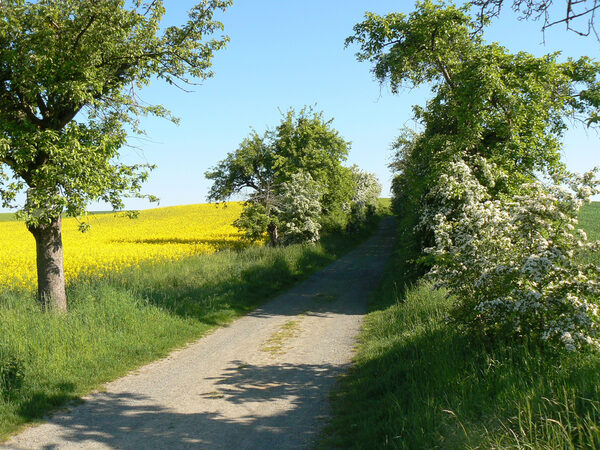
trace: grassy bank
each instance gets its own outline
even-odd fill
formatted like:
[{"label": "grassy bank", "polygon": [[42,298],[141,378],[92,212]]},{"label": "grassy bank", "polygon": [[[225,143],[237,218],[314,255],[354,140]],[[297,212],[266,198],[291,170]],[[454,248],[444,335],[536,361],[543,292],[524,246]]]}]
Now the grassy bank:
[{"label": "grassy bank", "polygon": [[140,365],[165,355],[171,350],[197,338],[213,327],[224,324],[245,313],[332,261],[366,238],[374,227],[374,222],[370,228],[354,235],[332,234],[325,236],[320,244],[282,248],[251,248],[241,251],[225,251],[217,254],[192,257],[169,263],[148,264],[136,270],[130,269],[103,279],[79,279],[67,288],[71,311],[65,316],[45,315],[40,311],[32,293],[0,292],[0,438],[4,438],[22,425],[39,419],[50,411],[90,391],[103,382],[113,379]]},{"label": "grassy bank", "polygon": [[[367,317],[355,366],[343,380],[333,402],[334,418],[322,443],[322,447],[367,448],[596,448],[600,447],[600,355],[549,355],[523,345],[515,345],[510,348],[485,348],[455,331],[445,320],[453,301],[423,282],[404,289],[404,262],[400,253],[390,261],[384,280],[371,303],[372,311]],[[600,204],[596,203],[582,210],[582,225],[591,237],[600,237]]]}]

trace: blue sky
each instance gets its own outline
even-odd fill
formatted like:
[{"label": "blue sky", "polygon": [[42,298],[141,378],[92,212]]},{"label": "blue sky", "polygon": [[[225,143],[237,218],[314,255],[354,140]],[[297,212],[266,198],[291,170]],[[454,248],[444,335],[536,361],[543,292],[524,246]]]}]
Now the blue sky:
[{"label": "blue sky", "polygon": [[[427,88],[421,88],[395,95],[374,80],[368,63],[356,62],[354,48],[344,49],[344,40],[368,10],[383,14],[394,11],[411,12],[415,2],[407,0],[234,0],[234,5],[219,16],[231,40],[226,49],[217,53],[213,63],[215,76],[192,88],[194,92],[188,93],[156,82],[141,93],[145,101],[166,106],[182,120],[179,127],[163,119],[145,118],[143,124],[148,134],[145,139],[130,139],[137,149],[123,148],[124,160],[130,162],[150,162],[158,165],[144,191],[159,196],[162,206],[205,202],[210,183],[203,176],[204,172],[236,148],[252,127],[260,132],[279,123],[280,112],[291,107],[299,109],[304,105],[314,105],[329,118],[335,118],[333,125],[353,145],[347,162],[375,173],[383,184],[383,195],[388,197],[391,175],[387,167],[390,160],[390,144],[404,125],[413,126],[411,105],[424,103],[430,94]],[[597,55],[600,45],[593,37],[581,38],[556,26],[545,33],[545,46],[538,22],[519,22],[509,9],[486,32],[486,40],[499,42],[513,51],[523,50],[538,55],[559,50],[566,56]],[[599,164],[598,135],[577,128],[566,133],[564,157],[569,168],[580,172]],[[188,10],[194,4],[194,0],[165,0],[167,23],[182,23]],[[128,208],[142,209],[155,206],[145,201],[131,200],[126,203]],[[102,205],[92,205],[91,209],[100,209]]]}]

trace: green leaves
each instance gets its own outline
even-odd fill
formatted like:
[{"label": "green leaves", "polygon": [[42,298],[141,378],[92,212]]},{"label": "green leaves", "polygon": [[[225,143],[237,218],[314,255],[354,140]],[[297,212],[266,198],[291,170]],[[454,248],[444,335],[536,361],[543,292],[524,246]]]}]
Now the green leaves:
[{"label": "green leaves", "polygon": [[0,163],[10,168],[15,179],[24,183],[0,183],[0,194],[5,203],[11,201],[24,184],[28,186],[28,205],[35,205],[35,213],[26,206],[21,217],[34,222],[40,220],[45,202],[54,206],[47,213],[55,216],[57,209],[75,215],[82,214],[90,200],[105,200],[115,208],[122,208],[121,195],[140,196],[141,185],[152,166],[119,164],[119,152],[126,140],[126,126],[140,134],[139,117],[148,114],[175,120],[164,107],[141,102],[136,91],[156,76],[172,84],[194,82],[195,78],[211,77],[210,62],[214,52],[225,45],[227,38],[214,36],[224,26],[213,18],[215,11],[230,6],[231,0],[202,1],[191,9],[187,23],[179,27],[172,26],[161,32],[160,23],[165,11],[162,0],[126,2],[122,0],[41,0],[37,1],[5,0],[0,5],[3,18],[0,22]]},{"label": "green leaves", "polygon": [[268,204],[283,183],[291,180],[292,176],[300,171],[308,172],[315,181],[327,187],[328,192],[336,189],[336,178],[341,170],[341,163],[346,157],[350,146],[331,125],[332,120],[325,120],[321,112],[317,113],[310,108],[303,108],[298,114],[292,109],[283,114],[280,124],[273,130],[267,130],[262,136],[253,130],[248,138],[244,139],[236,151],[230,154],[215,167],[205,173],[206,178],[214,181],[209,194],[209,201],[223,201],[248,189],[253,191],[252,197],[264,199],[261,203]]},{"label": "green leaves", "polygon": [[[280,124],[274,130],[267,130],[262,136],[253,130],[248,138],[244,139],[236,151],[229,154],[213,168],[205,173],[206,178],[213,181],[208,198],[212,201],[224,201],[238,194],[249,194],[247,205],[241,217],[235,224],[238,228],[245,230],[251,240],[259,239],[268,230],[273,243],[279,242],[278,231],[279,223],[290,208],[278,209],[283,203],[290,204],[285,194],[290,191],[292,185],[297,187],[299,174],[311,178],[309,182],[319,186],[319,207],[327,212],[341,208],[344,202],[349,202],[354,192],[347,184],[352,182],[349,170],[340,165],[347,155],[350,146],[331,125],[333,119],[325,120],[322,113],[306,107],[297,113],[292,108],[283,114]],[[311,232],[298,232],[303,236],[318,236],[318,227],[310,226]],[[294,230],[304,228],[296,223]],[[285,228],[294,221],[286,220]],[[305,217],[316,216],[312,212]]]},{"label": "green leaves", "polygon": [[453,67],[462,61],[473,45],[479,42],[480,38],[472,32],[475,26],[465,7],[459,8],[453,6],[443,7],[430,1],[416,2],[416,10],[408,16],[402,14],[392,13],[382,17],[372,13],[367,13],[364,21],[354,27],[355,34],[346,40],[346,45],[359,44],[361,49],[357,54],[357,60],[374,63],[373,71],[380,82],[389,81],[392,91],[396,93],[404,82],[416,86],[425,82],[439,83],[443,80],[452,86]]},{"label": "green leaves", "polygon": [[[433,93],[425,107],[415,107],[415,117],[423,126],[422,131],[396,142],[397,156],[391,167],[398,172],[393,184],[396,211],[404,218],[406,229],[418,247],[415,258],[424,247],[433,245],[433,236],[423,230],[422,212],[433,199],[427,196],[457,159],[474,160],[484,158],[508,176],[490,183],[482,168],[476,164],[473,168],[475,175],[494,199],[507,199],[519,193],[522,184],[540,175],[551,175],[565,171],[561,160],[561,140],[569,117],[586,122],[590,127],[599,121],[600,93],[600,65],[587,57],[559,62],[557,53],[538,57],[522,52],[513,55],[497,43],[487,44],[482,39],[483,26],[488,20],[474,20],[469,14],[469,6],[459,7],[441,2],[423,1],[418,3],[411,15],[391,14],[382,17],[368,12],[364,21],[354,27],[355,34],[347,39],[346,44],[359,44],[358,59],[371,62],[375,74],[381,83],[389,83],[395,93],[403,85],[415,86],[429,82]],[[421,231],[414,235],[417,224]]]}]

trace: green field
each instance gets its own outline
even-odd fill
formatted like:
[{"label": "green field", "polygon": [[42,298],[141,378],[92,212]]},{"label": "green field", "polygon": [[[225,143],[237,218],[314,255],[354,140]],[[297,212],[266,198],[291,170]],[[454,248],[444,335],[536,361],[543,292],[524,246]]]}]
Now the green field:
[{"label": "green field", "polygon": [[580,216],[580,224],[587,233],[589,238],[593,240],[600,239],[600,202],[594,202],[591,204],[583,207]]},{"label": "green field", "polygon": [[[426,283],[405,287],[402,275],[405,270],[401,247],[389,264],[383,282],[371,300],[371,312],[366,319],[355,367],[342,380],[340,389],[333,397],[334,418],[320,445],[325,448],[530,448],[541,449],[600,448],[600,354],[574,355],[546,355],[538,349],[516,344],[510,348],[487,348],[481,344],[472,342],[444,321],[452,306],[452,300]],[[596,202],[582,209],[581,224],[591,237],[600,238],[600,203]]]}]

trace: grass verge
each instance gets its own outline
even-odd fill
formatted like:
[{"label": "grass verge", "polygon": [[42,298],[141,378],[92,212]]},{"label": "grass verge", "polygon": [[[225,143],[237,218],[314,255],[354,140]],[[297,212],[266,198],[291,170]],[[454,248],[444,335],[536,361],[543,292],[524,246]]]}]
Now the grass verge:
[{"label": "grass verge", "polygon": [[152,264],[114,274],[105,279],[78,280],[67,287],[71,311],[65,316],[41,313],[32,293],[0,292],[0,441],[24,425],[37,421],[50,412],[98,387],[101,383],[114,379],[143,364],[166,355],[172,350],[203,335],[209,329],[225,324],[246,313],[345,253],[369,236],[376,226],[374,221],[368,228],[357,234],[332,234],[325,236],[318,245],[297,245],[284,248],[255,248],[187,258],[179,261]]},{"label": "grass verge", "polygon": [[[383,280],[371,303],[371,310],[365,321],[355,365],[341,381],[333,400],[334,416],[320,443],[321,448],[532,448],[541,449],[600,448],[600,355],[549,355],[527,345],[517,345],[501,348],[487,348],[459,333],[444,320],[453,304],[442,292],[423,282],[405,288],[402,274],[406,273],[402,253],[397,253],[389,263]],[[582,225],[591,237],[600,237],[600,204],[596,203],[582,210]]]}]

